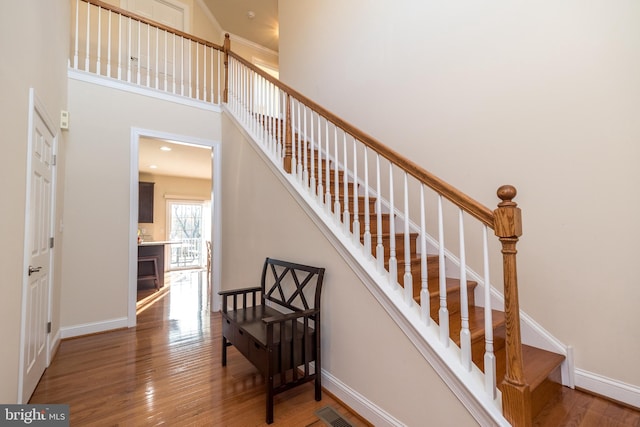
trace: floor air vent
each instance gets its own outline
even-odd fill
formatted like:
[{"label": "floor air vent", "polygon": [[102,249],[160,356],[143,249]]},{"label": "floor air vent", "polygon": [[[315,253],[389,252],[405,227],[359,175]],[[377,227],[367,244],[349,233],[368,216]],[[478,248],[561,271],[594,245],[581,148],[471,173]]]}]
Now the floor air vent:
[{"label": "floor air vent", "polygon": [[341,417],[339,413],[335,411],[332,407],[327,406],[316,411],[315,414],[323,421],[328,425],[335,427],[354,427],[348,421]]}]

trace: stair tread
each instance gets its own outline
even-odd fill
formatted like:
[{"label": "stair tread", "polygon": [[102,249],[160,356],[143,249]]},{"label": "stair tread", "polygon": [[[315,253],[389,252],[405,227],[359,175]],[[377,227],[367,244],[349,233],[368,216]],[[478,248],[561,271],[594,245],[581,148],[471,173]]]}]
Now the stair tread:
[{"label": "stair tread", "polygon": [[536,389],[548,376],[554,370],[564,361],[565,356],[538,348],[522,344],[523,368],[524,379],[532,391]]}]

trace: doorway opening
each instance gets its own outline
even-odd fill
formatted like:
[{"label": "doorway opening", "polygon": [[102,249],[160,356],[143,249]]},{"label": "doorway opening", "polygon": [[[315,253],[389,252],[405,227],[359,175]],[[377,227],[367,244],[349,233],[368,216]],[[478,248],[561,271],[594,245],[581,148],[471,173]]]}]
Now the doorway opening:
[{"label": "doorway opening", "polygon": [[[139,254],[140,248],[161,247],[160,253],[155,252],[162,266],[157,274],[167,279],[166,284],[184,282],[187,272],[200,276],[205,290],[206,305],[212,311],[218,311],[220,303],[211,295],[217,295],[220,288],[220,203],[214,203],[216,194],[220,194],[221,176],[220,142],[187,136],[170,134],[157,131],[133,128],[132,132],[131,155],[131,219],[130,223],[131,237],[129,278],[130,282],[128,320],[129,326],[135,326],[137,310]],[[138,213],[138,194],[139,182],[150,182],[154,184],[153,211],[153,222],[140,223]],[[189,152],[198,159],[198,164],[206,164],[207,171],[198,176],[198,167],[184,159]],[[159,299],[168,293],[162,286],[150,288],[150,293]],[[148,262],[148,266],[153,268],[153,262]]]}]

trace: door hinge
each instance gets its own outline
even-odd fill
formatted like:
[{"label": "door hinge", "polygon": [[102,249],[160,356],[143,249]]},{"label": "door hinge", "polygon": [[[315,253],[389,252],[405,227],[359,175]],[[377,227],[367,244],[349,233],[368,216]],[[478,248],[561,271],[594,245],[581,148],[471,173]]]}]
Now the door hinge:
[{"label": "door hinge", "polygon": [[52,158],[52,165],[55,166],[56,166],[57,162],[57,155],[54,154]]},{"label": "door hinge", "polygon": [[49,248],[52,249],[54,248],[54,237],[50,237],[49,242]]},{"label": "door hinge", "polygon": [[49,321],[47,324],[47,333],[51,333],[52,325],[51,321],[50,323]]}]

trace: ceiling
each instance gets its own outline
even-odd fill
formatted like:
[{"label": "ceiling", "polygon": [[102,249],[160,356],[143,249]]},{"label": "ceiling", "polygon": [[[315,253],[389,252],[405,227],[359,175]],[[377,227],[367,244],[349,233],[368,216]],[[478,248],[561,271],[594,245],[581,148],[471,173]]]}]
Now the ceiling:
[{"label": "ceiling", "polygon": [[[211,179],[212,174],[211,167],[212,163],[211,158],[211,149],[207,147],[183,144],[162,139],[140,138],[139,143],[139,172],[157,175],[163,175],[207,179]],[[160,147],[166,147],[171,149],[171,151],[163,151]],[[152,165],[157,166],[152,169]]]},{"label": "ceiling", "polygon": [[[278,51],[279,34],[278,17],[278,0],[202,0],[216,18],[218,22],[225,31],[241,37],[268,48],[274,51]],[[249,17],[251,11],[254,17]]]}]

